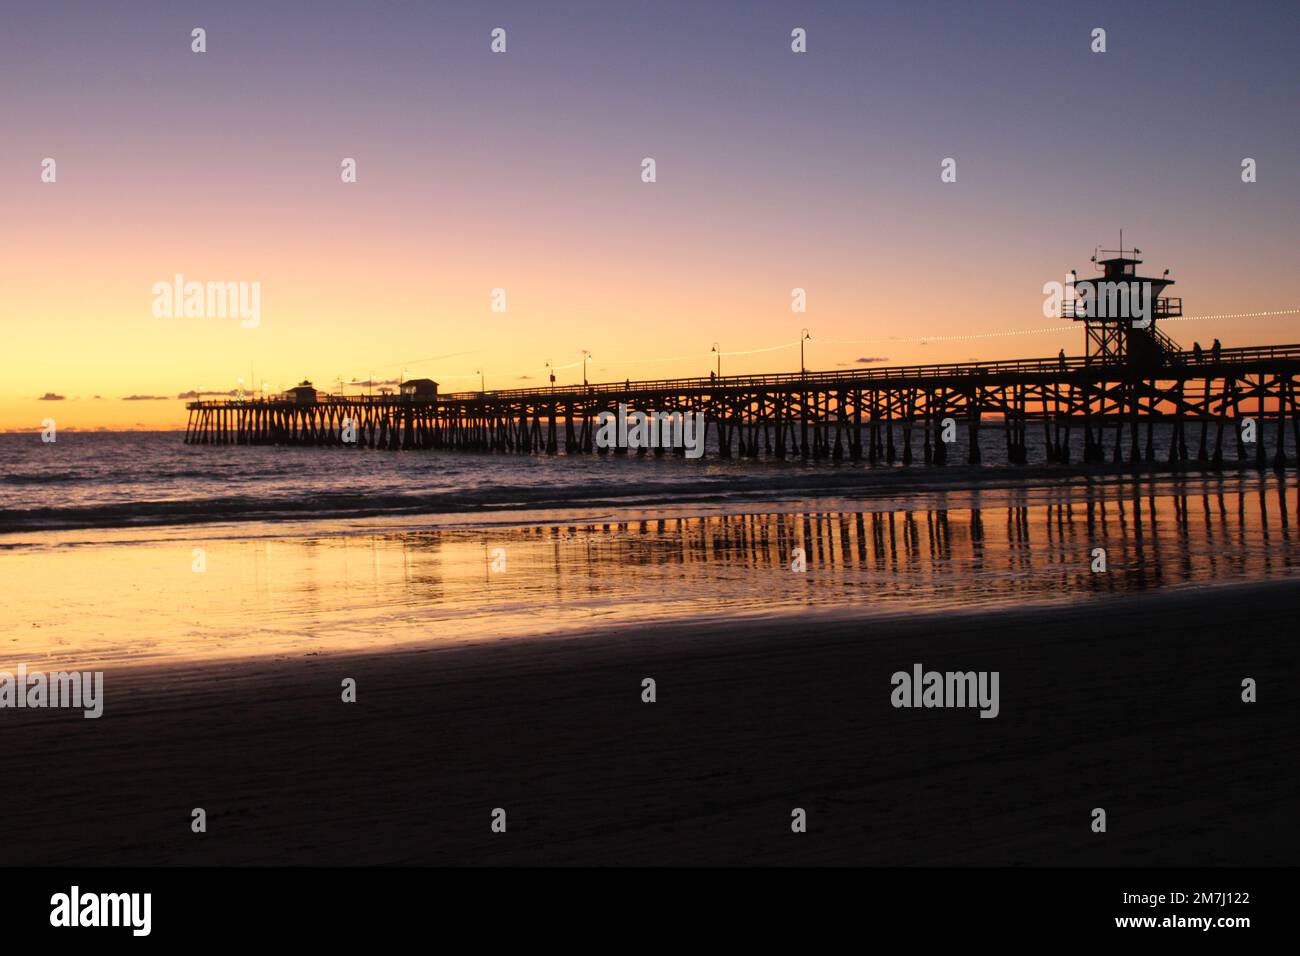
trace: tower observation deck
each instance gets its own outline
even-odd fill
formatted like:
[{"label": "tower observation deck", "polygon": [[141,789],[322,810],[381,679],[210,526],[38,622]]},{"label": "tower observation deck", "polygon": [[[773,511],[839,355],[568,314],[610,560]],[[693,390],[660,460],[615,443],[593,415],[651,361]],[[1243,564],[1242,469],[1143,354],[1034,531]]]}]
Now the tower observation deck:
[{"label": "tower observation deck", "polygon": [[1158,328],[1158,320],[1182,315],[1182,299],[1162,294],[1174,283],[1167,270],[1159,277],[1141,275],[1138,270],[1143,261],[1137,248],[1125,250],[1122,243],[1119,250],[1098,249],[1091,260],[1102,275],[1089,279],[1079,279],[1073,271],[1064,306],[1064,316],[1085,324],[1085,354],[1089,363],[1124,364],[1144,368],[1159,367],[1181,352],[1180,346]]}]

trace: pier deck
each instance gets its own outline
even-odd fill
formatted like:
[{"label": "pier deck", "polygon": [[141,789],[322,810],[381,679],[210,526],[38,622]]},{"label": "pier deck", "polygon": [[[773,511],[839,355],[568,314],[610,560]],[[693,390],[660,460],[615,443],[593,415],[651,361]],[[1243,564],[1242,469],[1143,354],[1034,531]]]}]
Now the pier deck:
[{"label": "pier deck", "polygon": [[[945,463],[950,434],[959,425],[967,430],[967,461],[981,462],[980,427],[991,420],[1003,422],[1009,463],[1027,463],[1027,429],[1041,427],[1048,461],[1068,462],[1075,434],[1082,461],[1154,461],[1153,425],[1172,424],[1168,460],[1224,461],[1226,440],[1234,445],[1236,459],[1267,463],[1262,425],[1271,424],[1274,466],[1287,463],[1287,421],[1300,448],[1300,419],[1294,380],[1300,372],[1300,345],[1224,349],[1218,354],[1175,351],[1156,364],[1098,362],[1094,357],[1044,358],[819,372],[653,380],[442,394],[422,397],[314,394],[309,401],[293,394],[190,402],[185,442],[193,444],[257,444],[581,454],[607,452],[593,441],[599,414],[625,410],[703,414],[713,455],[736,456],[868,461]],[[1247,419],[1261,436],[1248,455]]]}]

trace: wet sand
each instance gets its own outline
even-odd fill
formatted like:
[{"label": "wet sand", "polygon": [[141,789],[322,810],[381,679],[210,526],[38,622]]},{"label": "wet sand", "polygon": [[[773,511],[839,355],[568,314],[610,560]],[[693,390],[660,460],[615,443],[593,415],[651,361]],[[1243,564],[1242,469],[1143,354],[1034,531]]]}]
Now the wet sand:
[{"label": "wet sand", "polygon": [[[745,633],[762,619],[837,610],[884,615],[982,609],[992,612],[1033,602],[1071,603],[1108,595],[1274,579],[1300,573],[1300,537],[1293,528],[1294,489],[1266,478],[1063,490],[1023,489],[1007,498],[953,494],[898,510],[833,501],[804,502],[800,511],[745,512],[650,518],[621,513],[590,521],[497,522],[483,527],[429,528],[320,521],[295,526],[238,524],[223,527],[78,531],[29,541],[0,535],[0,577],[17,597],[0,617],[0,670],[172,666],[256,658],[298,659],[306,654],[378,654],[425,645],[572,635],[630,623],[739,628]],[[1097,547],[1106,549],[1107,573],[1094,573]],[[797,550],[807,558],[803,574],[789,570]]]},{"label": "wet sand", "polygon": [[[534,638],[404,651],[108,670],[105,717],[90,721],[70,711],[0,710],[0,747],[7,769],[0,795],[0,864],[1043,864],[1263,865],[1293,863],[1300,846],[1295,619],[1300,581],[1096,597],[1075,605],[853,620],[803,613],[745,625],[662,623],[570,639]],[[982,720],[975,709],[893,709],[889,676],[918,662],[937,670],[999,670],[1001,716]],[[1258,680],[1259,703],[1241,703],[1241,678]],[[207,809],[208,833],[190,832],[193,807]],[[808,833],[790,832],[793,807],[807,809]],[[1090,832],[1093,807],[1107,809],[1108,833]],[[357,679],[358,703],[341,703],[340,681]],[[494,807],[507,810],[507,833],[489,831]],[[642,678],[657,680],[657,703],[641,702]]]}]

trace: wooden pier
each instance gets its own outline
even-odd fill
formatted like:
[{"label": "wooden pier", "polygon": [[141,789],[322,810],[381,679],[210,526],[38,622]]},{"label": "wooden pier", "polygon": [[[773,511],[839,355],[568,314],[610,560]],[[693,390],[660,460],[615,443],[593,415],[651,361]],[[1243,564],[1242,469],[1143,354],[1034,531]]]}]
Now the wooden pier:
[{"label": "wooden pier", "polygon": [[967,462],[982,463],[981,427],[998,423],[1009,464],[1027,464],[1030,428],[1040,429],[1048,462],[1155,462],[1155,425],[1169,424],[1166,460],[1222,464],[1226,459],[1264,467],[1271,457],[1264,440],[1271,433],[1273,466],[1281,469],[1287,462],[1287,422],[1293,433],[1293,452],[1300,444],[1295,378],[1300,372],[1300,345],[1239,348],[1183,349],[1156,325],[1182,315],[1182,299],[1161,295],[1175,280],[1139,274],[1138,248],[1119,251],[1098,250],[1091,259],[1101,276],[1082,280],[1072,271],[1060,315],[1084,325],[1086,355],[1050,358],[821,372],[679,379],[444,394],[427,378],[405,383],[399,396],[321,395],[307,382],[276,397],[190,403],[186,443],[302,445],[395,449],[437,449],[557,454],[626,453],[626,448],[605,448],[596,438],[601,415],[634,412],[704,416],[707,447],[721,457],[836,460],[944,464],[959,426],[965,429]]},{"label": "wooden pier", "polygon": [[[593,440],[599,414],[620,409],[704,414],[711,452],[727,459],[737,456],[941,464],[949,457],[943,431],[963,428],[968,462],[981,462],[981,426],[1000,421],[1010,463],[1026,463],[1029,428],[1041,429],[1047,461],[1153,461],[1155,424],[1171,424],[1168,460],[1224,461],[1225,457],[1281,466],[1287,461],[1287,422],[1293,431],[1292,449],[1300,445],[1300,417],[1294,380],[1300,373],[1300,345],[1222,349],[1217,355],[1180,352],[1166,355],[1159,367],[1067,357],[826,372],[677,379],[414,396],[325,395],[304,389],[272,397],[190,402],[186,443],[489,451],[555,454],[605,453]],[[1252,419],[1260,437],[1248,452],[1241,425]],[[1275,447],[1264,448],[1266,423]]]}]

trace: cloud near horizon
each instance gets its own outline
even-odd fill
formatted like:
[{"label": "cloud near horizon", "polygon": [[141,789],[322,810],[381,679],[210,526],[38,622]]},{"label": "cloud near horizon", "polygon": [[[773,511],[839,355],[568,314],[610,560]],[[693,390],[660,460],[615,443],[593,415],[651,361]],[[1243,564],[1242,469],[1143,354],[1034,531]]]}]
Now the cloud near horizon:
[{"label": "cloud near horizon", "polygon": [[[235,390],[224,391],[212,390],[203,390],[202,395],[206,397],[222,397],[220,396],[232,397],[236,394]],[[176,397],[176,399],[198,399],[198,392],[192,390],[180,393]]]},{"label": "cloud near horizon", "polygon": [[40,401],[62,401],[66,400],[66,397],[52,392],[47,392],[35,400]]}]

